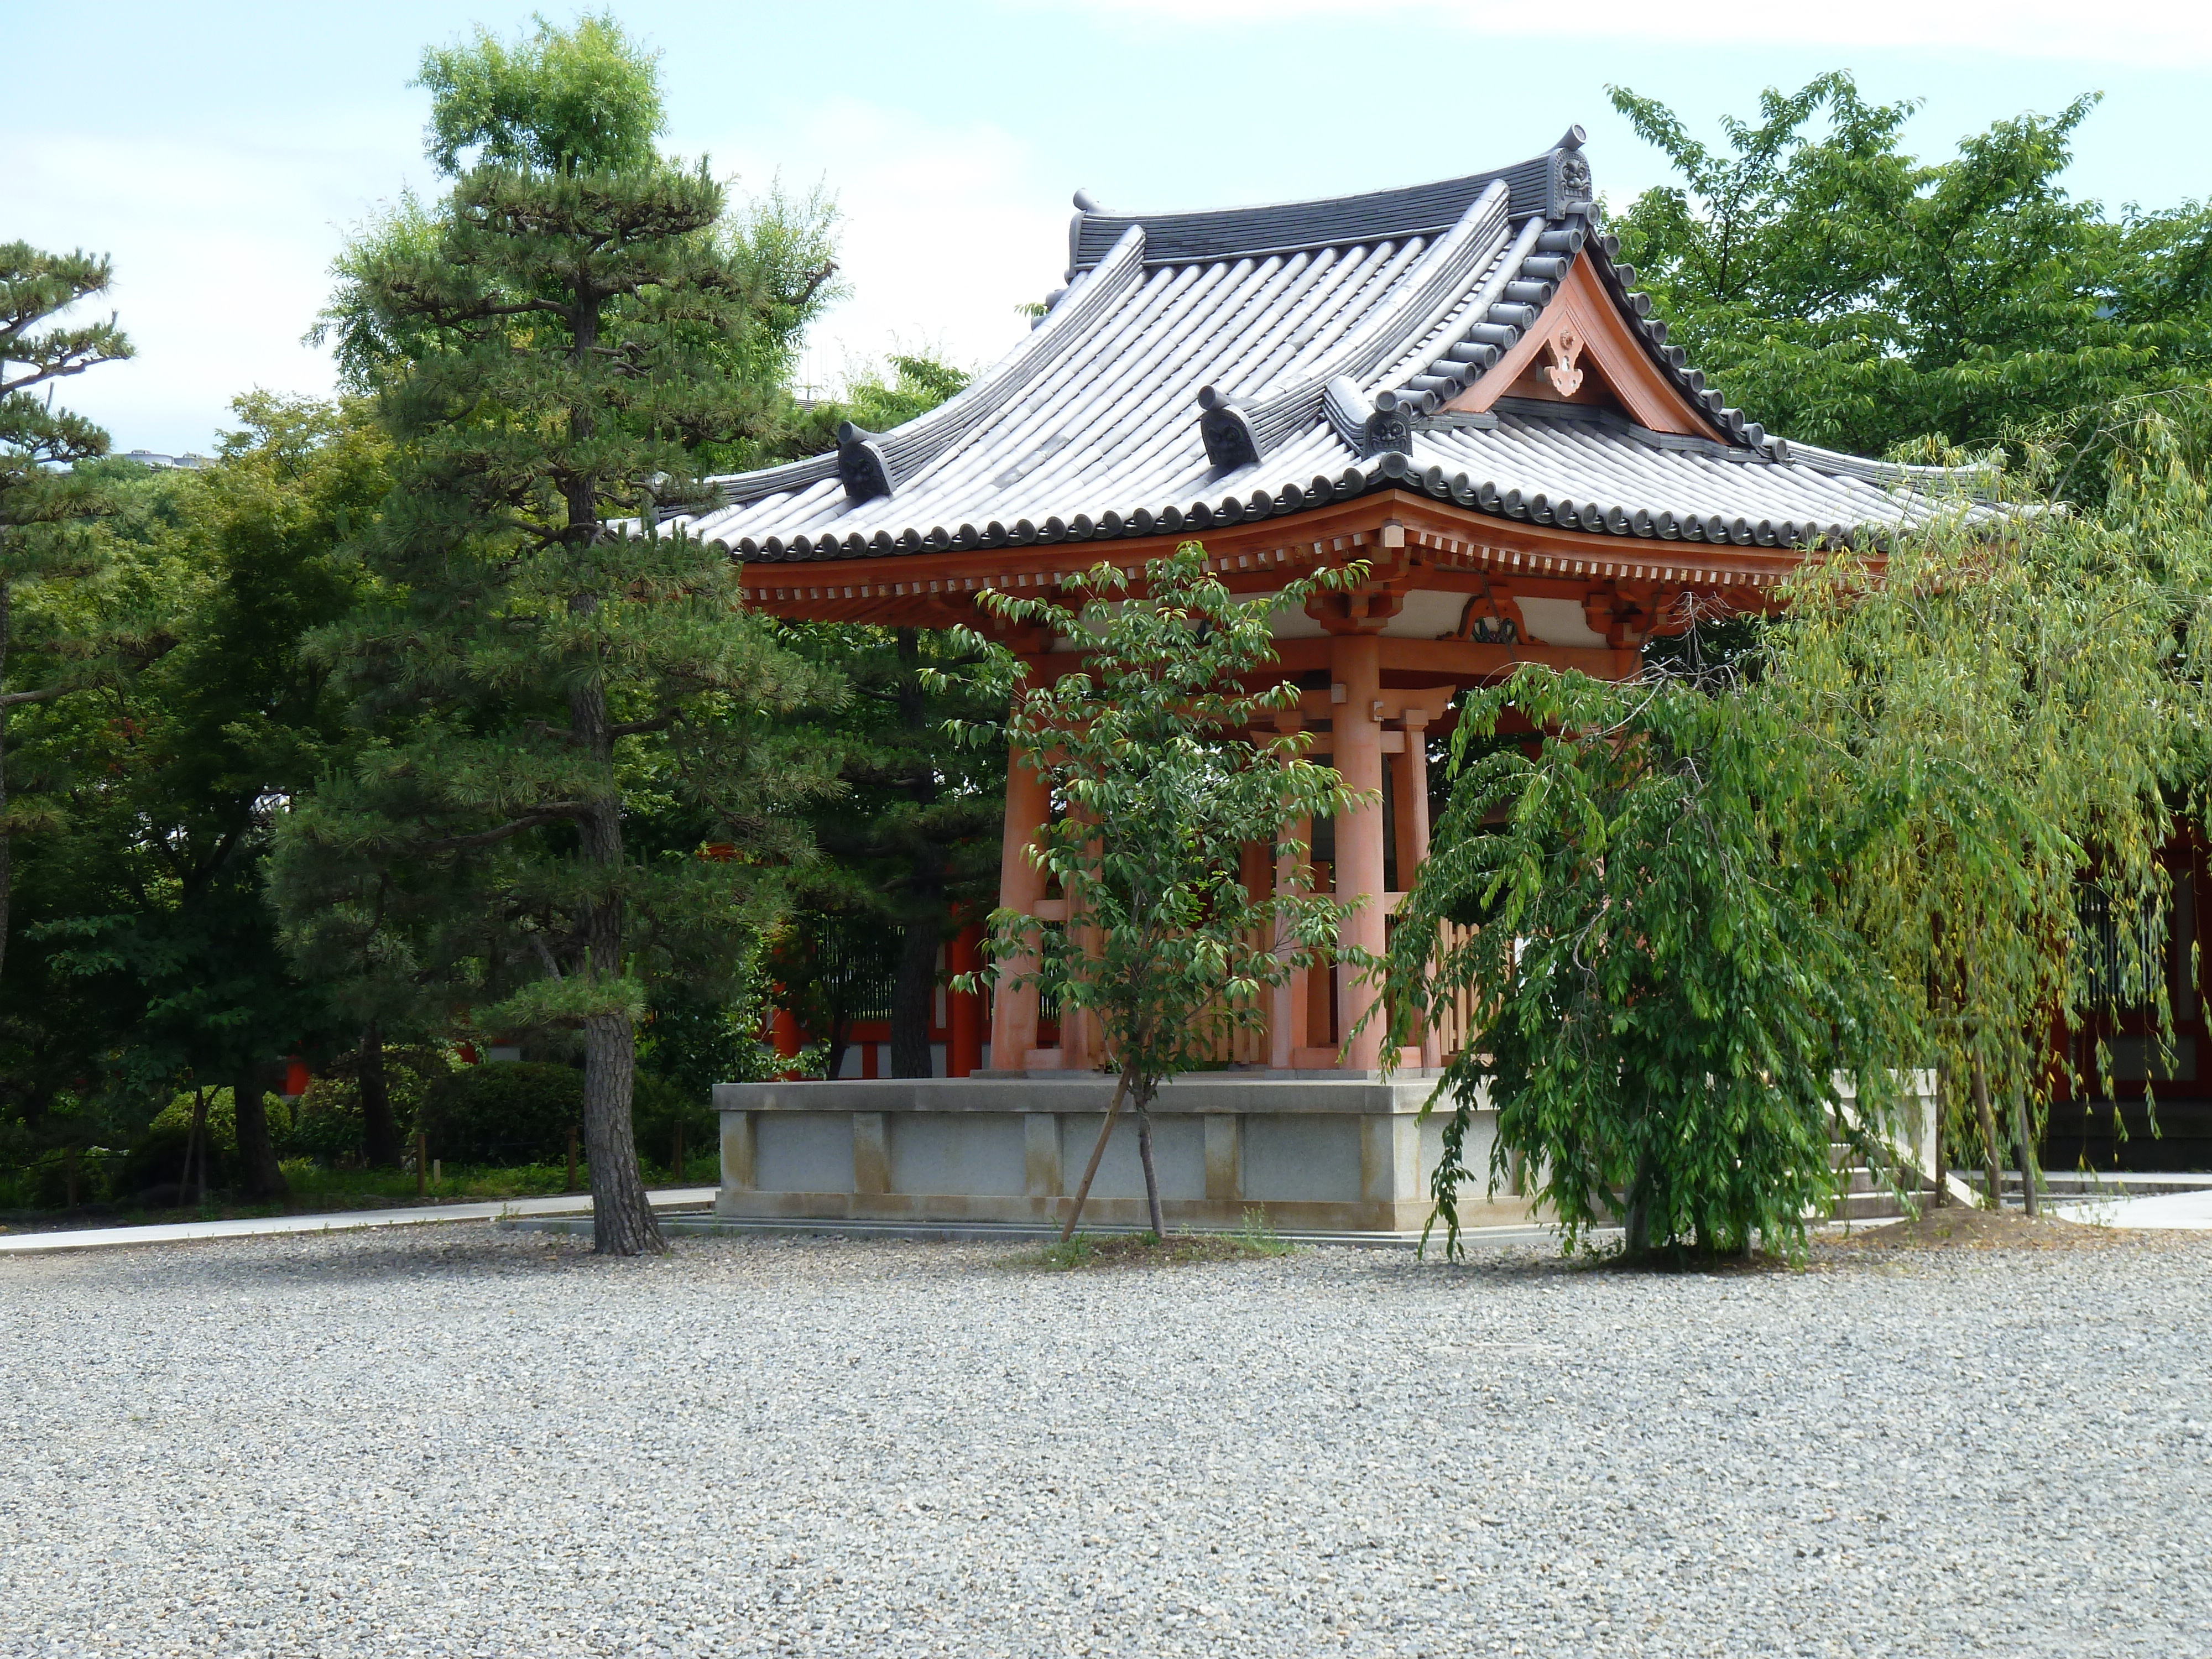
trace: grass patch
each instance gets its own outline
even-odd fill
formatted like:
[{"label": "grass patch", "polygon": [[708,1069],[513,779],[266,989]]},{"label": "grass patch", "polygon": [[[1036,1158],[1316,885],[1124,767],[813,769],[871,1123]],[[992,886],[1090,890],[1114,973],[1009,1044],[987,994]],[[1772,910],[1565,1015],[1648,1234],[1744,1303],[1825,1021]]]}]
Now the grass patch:
[{"label": "grass patch", "polygon": [[1163,1239],[1151,1233],[1079,1234],[1017,1259],[1017,1265],[1040,1267],[1053,1272],[1124,1267],[1176,1266],[1285,1256],[1298,1247],[1279,1237],[1267,1223],[1264,1211],[1255,1207],[1245,1210],[1241,1225],[1233,1232],[1176,1234]]}]

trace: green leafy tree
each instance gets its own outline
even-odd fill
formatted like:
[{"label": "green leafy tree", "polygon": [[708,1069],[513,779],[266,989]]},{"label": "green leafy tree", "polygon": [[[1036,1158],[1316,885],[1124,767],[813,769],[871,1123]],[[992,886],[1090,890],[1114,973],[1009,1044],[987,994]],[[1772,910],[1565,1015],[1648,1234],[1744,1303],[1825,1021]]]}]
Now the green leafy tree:
[{"label": "green leafy tree", "polygon": [[478,166],[568,177],[585,173],[657,170],[661,160],[655,143],[666,125],[655,53],[645,52],[630,40],[611,13],[582,16],[567,31],[539,17],[532,31],[512,46],[480,26],[467,44],[424,51],[418,83],[432,94],[432,118],[426,133],[426,154],[442,174],[459,174],[471,154]]},{"label": "green leafy tree", "polygon": [[[805,874],[802,917],[784,953],[783,978],[802,977],[806,957],[840,948],[888,959],[892,1076],[928,1076],[933,1069],[929,1033],[940,945],[967,921],[981,918],[996,894],[1004,787],[1003,753],[957,744],[948,734],[949,725],[988,721],[1004,707],[966,679],[981,657],[943,632],[830,624],[794,626],[787,635],[795,648],[838,675],[853,690],[849,702],[813,720],[841,757],[842,791],[819,803],[810,817],[822,858]],[[834,996],[814,1012],[833,1075],[844,1042]],[[873,949],[862,942],[871,933],[883,941]]]},{"label": "green leafy tree", "polygon": [[[1468,1133],[1483,1087],[1497,1115],[1490,1183],[1520,1159],[1572,1248],[1594,1226],[1622,1224],[1632,1259],[1682,1246],[1731,1253],[1801,1243],[1808,1218],[1832,1196],[1832,1073],[1840,1067],[1881,1085],[1904,1019],[1903,1004],[1826,896],[1827,867],[1802,853],[1809,838],[1851,836],[1850,825],[1817,821],[1828,804],[1804,746],[1754,696],[1678,680],[1622,685],[1528,666],[1503,685],[1467,694],[1452,742],[1457,780],[1419,882],[1400,909],[1389,950],[1392,1000],[1401,1030],[1464,995],[1486,1012],[1481,1031],[1449,1060],[1436,1097],[1453,1103],[1432,1189],[1455,1249]],[[1533,747],[1487,745],[1510,709],[1547,733]]]},{"label": "green leafy tree", "polygon": [[[2154,983],[2160,1020],[2171,1030],[2163,975],[2151,971],[2165,928],[2122,933],[2123,961],[2098,970],[2080,911],[2090,880],[2119,915],[2165,915],[2166,893],[2159,860],[2183,807],[2203,811],[2208,623],[2212,622],[2212,521],[2205,513],[2205,401],[2202,393],[2156,406],[2112,438],[2100,512],[2033,514],[1998,539],[1960,526],[1899,544],[1878,571],[1848,561],[1807,574],[1774,630],[1767,692],[1813,751],[1849,757],[1832,775],[1849,787],[1836,811],[1864,817],[1875,829],[1839,869],[1838,886],[1873,962],[1912,994],[1919,1054],[1943,1079],[1947,1139],[1979,1149],[1992,1204],[2008,1140],[2034,1208],[2034,1152],[2053,1080],[2052,1030],[2110,1012],[2118,983]],[[2043,477],[2060,476],[2070,457],[2038,457]]]},{"label": "green leafy tree", "polygon": [[282,1054],[325,1038],[331,1012],[319,990],[288,971],[264,884],[273,827],[286,799],[343,753],[348,741],[325,669],[301,657],[301,637],[347,612],[355,577],[337,555],[344,526],[371,508],[386,489],[383,441],[360,410],[252,395],[236,403],[240,428],[222,441],[214,466],[163,481],[164,513],[145,524],[112,526],[118,562],[159,599],[167,647],[156,661],[80,699],[98,725],[64,720],[39,735],[46,749],[88,741],[99,763],[70,771],[53,862],[66,870],[73,859],[107,875],[38,930],[43,941],[65,942],[56,965],[104,988],[111,1012],[100,1032],[125,1093],[164,1099],[176,1087],[232,1087],[238,1100],[236,1173],[248,1196],[276,1196],[285,1187],[262,1101]]},{"label": "green leafy tree", "polygon": [[1899,148],[1912,102],[1867,103],[1847,72],[1823,74],[1794,94],[1765,91],[1756,119],[1724,118],[1721,147],[1699,141],[1664,103],[1616,86],[1612,103],[1674,165],[1680,182],[1649,189],[1612,221],[1623,250],[1688,360],[1769,428],[1803,441],[1874,454],[1925,436],[1983,447],[2045,423],[2100,422],[2114,399],[2200,374],[2212,361],[2212,210],[2199,204],[2108,219],[2099,203],[2073,199],[2060,183],[2075,133],[2098,101],[2084,96],[2053,117],[2022,115],[1965,140],[1952,160],[1924,163]]},{"label": "green leafy tree", "polygon": [[[1100,1139],[1101,1149],[1125,1098],[1135,1111],[1152,1232],[1164,1235],[1148,1110],[1162,1082],[1209,1062],[1229,1029],[1265,1024],[1265,991],[1334,951],[1347,905],[1310,890],[1302,876],[1279,890],[1252,891],[1241,879],[1243,848],[1258,842],[1303,872],[1307,849],[1286,833],[1291,823],[1373,804],[1305,757],[1310,734],[1251,732],[1298,702],[1294,682],[1265,683],[1274,658],[1270,611],[1357,579],[1358,566],[1293,580],[1279,595],[1240,603],[1212,573],[1195,541],[1147,564],[1144,592],[1132,598],[1121,572],[1103,562],[1071,584],[1085,599],[1079,612],[1053,602],[993,591],[980,601],[994,617],[1087,641],[1082,667],[1051,684],[1017,687],[1005,727],[1017,763],[1034,769],[1061,809],[1041,831],[1031,854],[1066,896],[1069,920],[1054,923],[1000,908],[988,920],[990,954],[1015,984],[1034,983],[1069,1009],[1095,1015],[1119,1084]],[[1087,1175],[1066,1226],[1071,1232],[1089,1187]]]},{"label": "green leafy tree", "polygon": [[81,522],[98,510],[99,501],[89,477],[77,475],[74,464],[106,454],[109,437],[95,425],[33,394],[33,389],[132,355],[131,345],[113,321],[65,324],[54,320],[82,301],[106,292],[113,278],[110,261],[82,253],[52,254],[19,241],[0,245],[0,970],[4,970],[9,927],[13,834],[8,793],[7,728],[11,710],[54,700],[85,681],[94,647],[70,628],[68,588],[88,581],[98,570],[97,544],[81,533]]},{"label": "green leafy tree", "polygon": [[139,828],[124,780],[132,775],[138,737],[132,670],[156,659],[174,639],[173,620],[196,584],[172,559],[179,495],[191,476],[110,458],[76,463],[77,483],[100,502],[97,519],[70,527],[81,538],[85,579],[27,587],[15,612],[18,684],[66,679],[73,692],[16,706],[9,720],[7,756],[12,939],[0,972],[0,1126],[26,1148],[120,1146],[142,1128],[153,1103],[169,1092],[159,1079],[123,1087],[117,1064],[143,1009],[137,988],[115,976],[82,973],[65,927],[81,917],[117,915],[137,903]]},{"label": "green leafy tree", "polygon": [[[660,506],[700,499],[701,454],[760,434],[775,399],[732,371],[765,302],[756,278],[716,240],[726,198],[712,177],[651,152],[661,123],[651,60],[603,18],[506,52],[487,40],[425,57],[435,160],[459,173],[424,238],[362,255],[343,304],[420,353],[391,367],[380,415],[395,445],[395,487],[360,550],[376,581],[374,602],[316,641],[320,659],[343,672],[373,744],[351,773],[328,780],[289,817],[286,833],[448,892],[451,912],[478,932],[477,1028],[574,1031],[584,1049],[586,1125],[599,1249],[624,1255],[660,1248],[630,1132],[636,1031],[655,976],[731,971],[763,917],[769,866],[799,849],[781,809],[818,787],[819,763],[764,730],[772,713],[835,690],[743,609],[737,569],[712,547],[653,527]],[[744,857],[636,856],[628,833],[641,816],[672,802],[712,820]]]}]

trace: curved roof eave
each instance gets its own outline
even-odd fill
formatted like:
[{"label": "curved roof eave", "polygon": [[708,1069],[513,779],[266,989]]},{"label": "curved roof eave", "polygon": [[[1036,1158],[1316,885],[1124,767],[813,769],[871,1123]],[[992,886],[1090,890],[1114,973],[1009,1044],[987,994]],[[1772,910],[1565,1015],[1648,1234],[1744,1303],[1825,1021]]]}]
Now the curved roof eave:
[{"label": "curved roof eave", "polygon": [[[1875,541],[1945,510],[1989,514],[1985,471],[1885,464],[1784,441],[1724,405],[1668,335],[1593,213],[1577,129],[1553,151],[1514,167],[1364,197],[1194,215],[1110,216],[1079,197],[1078,252],[1112,231],[1110,245],[1084,261],[1032,332],[954,399],[886,434],[841,432],[841,452],[714,482],[721,503],[679,522],[746,560],[781,562],[1206,532],[1392,488],[1412,489],[1486,515],[1613,536],[1804,547]],[[1513,334],[1502,316],[1532,328],[1575,260],[1582,258],[1674,398],[1715,435],[1709,439],[1652,433],[1583,406],[1516,410],[1492,437],[1475,433],[1492,415],[1426,417],[1501,362],[1481,342]],[[1093,452],[1039,445],[1041,410],[1090,408],[1077,422]],[[1389,448],[1372,442],[1366,390],[1414,400]],[[1283,353],[1321,323],[1300,320],[1314,288],[1357,268],[1328,298],[1329,343]],[[1298,236],[1396,226],[1402,241],[1260,243]],[[1237,428],[1219,448],[1198,429],[1228,419]],[[1194,361],[1223,384],[1187,386]],[[1201,415],[1176,403],[1197,389]]]}]

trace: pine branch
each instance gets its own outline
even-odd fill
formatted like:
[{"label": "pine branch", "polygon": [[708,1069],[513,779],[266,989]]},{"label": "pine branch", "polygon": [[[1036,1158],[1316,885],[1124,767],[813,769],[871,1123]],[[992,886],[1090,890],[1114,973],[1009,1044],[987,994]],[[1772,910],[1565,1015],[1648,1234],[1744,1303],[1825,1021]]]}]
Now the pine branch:
[{"label": "pine branch", "polygon": [[592,809],[591,802],[566,801],[553,803],[493,829],[463,836],[443,837],[416,843],[416,850],[428,853],[464,850],[495,845],[521,832],[580,816]]},{"label": "pine branch", "polygon": [[682,709],[669,708],[649,719],[617,723],[608,727],[607,735],[611,739],[629,736],[656,732],[666,730],[682,718]]}]

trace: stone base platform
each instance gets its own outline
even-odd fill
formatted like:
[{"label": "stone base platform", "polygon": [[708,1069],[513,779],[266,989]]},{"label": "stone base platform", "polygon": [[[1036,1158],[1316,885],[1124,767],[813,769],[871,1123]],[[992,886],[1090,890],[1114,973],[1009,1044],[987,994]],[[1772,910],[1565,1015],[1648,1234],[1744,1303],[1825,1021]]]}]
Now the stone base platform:
[{"label": "stone base platform", "polygon": [[[696,1211],[658,1213],[663,1236],[671,1239],[714,1237],[808,1237],[948,1243],[1046,1244],[1058,1239],[1060,1228],[1049,1224],[915,1223],[731,1219]],[[1555,1251],[1559,1237],[1557,1227],[1528,1219],[1498,1220],[1497,1217],[1522,1218],[1526,1209],[1516,1201],[1493,1206],[1462,1206],[1462,1249],[1533,1248]],[[1416,1250],[1425,1243],[1421,1231],[1278,1231],[1273,1236],[1282,1243],[1301,1246],[1341,1246]],[[501,1231],[592,1237],[589,1216],[552,1215],[499,1218],[495,1224]],[[1092,1226],[1087,1206],[1081,1233],[1091,1236],[1146,1231],[1148,1228]],[[1441,1260],[1445,1249],[1445,1231],[1440,1222],[1426,1241],[1427,1249]],[[1618,1230],[1601,1230],[1598,1237],[1615,1237]],[[1488,1219],[1471,1219],[1477,1210]]]},{"label": "stone base platform", "polygon": [[[722,1178],[713,1212],[725,1221],[1051,1227],[1064,1220],[1110,1102],[1115,1080],[1108,1075],[1053,1073],[969,1078],[785,1082],[718,1085]],[[1241,1072],[1193,1074],[1164,1085],[1153,1106],[1155,1164],[1170,1230],[1232,1230],[1254,1209],[1282,1234],[1417,1234],[1430,1217],[1429,1180],[1441,1154],[1443,1109],[1424,1122],[1419,1114],[1437,1085],[1433,1076],[1300,1075]],[[1127,1113],[1117,1121],[1083,1215],[1086,1228],[1141,1228],[1147,1223],[1135,1122]],[[1478,1109],[1464,1153],[1469,1169],[1486,1170],[1495,1121],[1486,1104]]]}]

